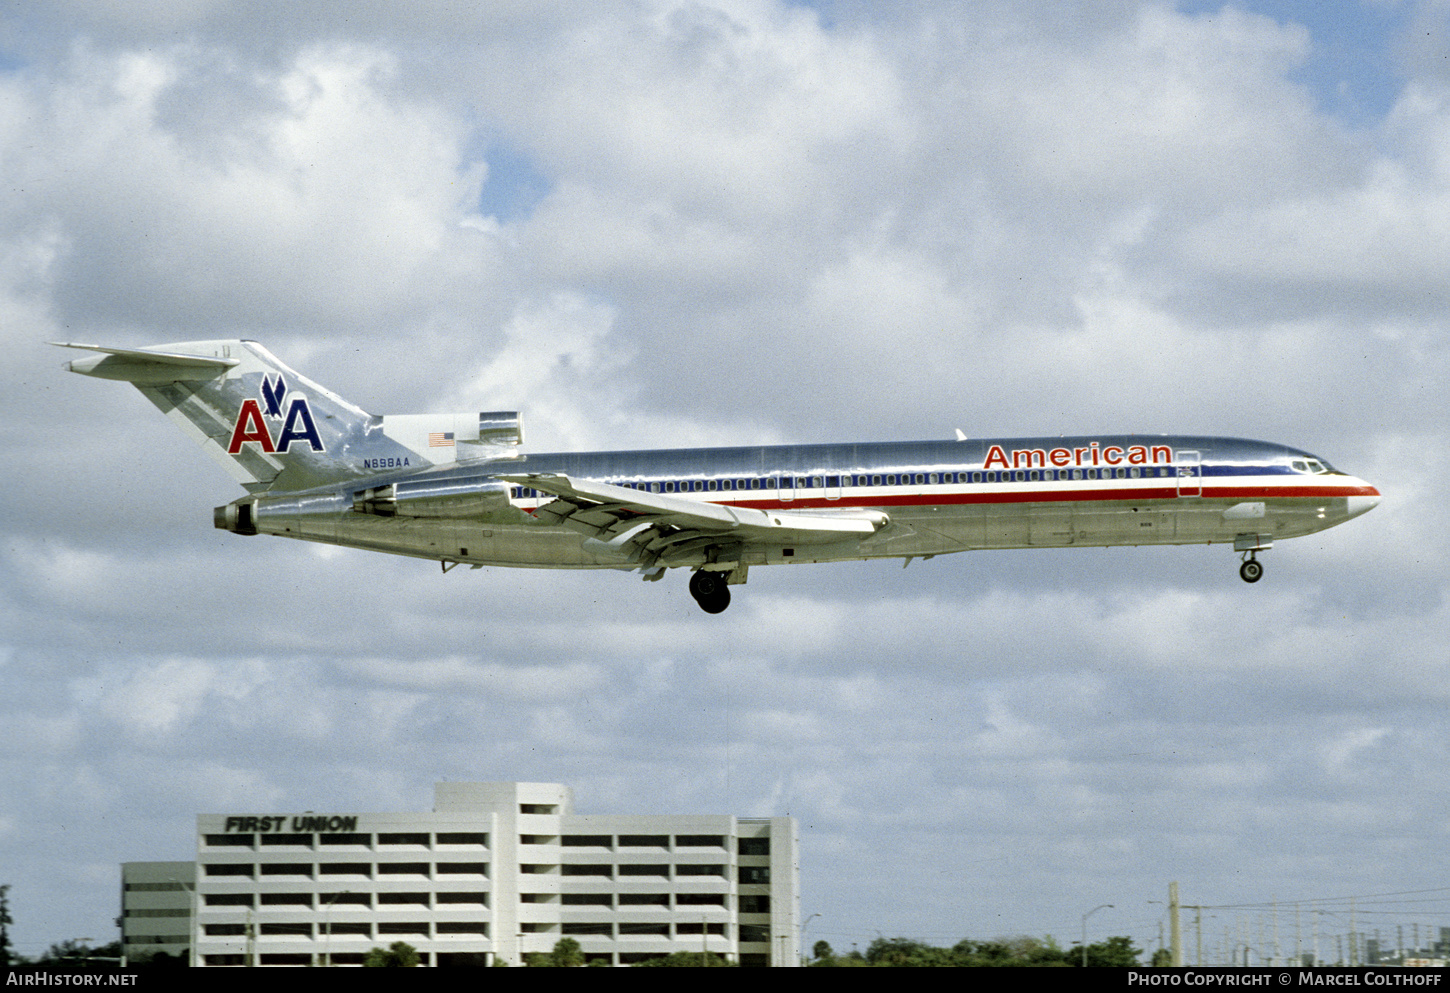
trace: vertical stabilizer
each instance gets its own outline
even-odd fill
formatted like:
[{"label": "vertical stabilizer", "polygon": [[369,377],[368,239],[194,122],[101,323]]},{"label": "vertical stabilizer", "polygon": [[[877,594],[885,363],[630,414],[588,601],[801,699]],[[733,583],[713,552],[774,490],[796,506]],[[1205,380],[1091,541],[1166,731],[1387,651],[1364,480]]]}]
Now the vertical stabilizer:
[{"label": "vertical stabilizer", "polygon": [[66,364],[70,371],[90,376],[131,382],[250,492],[303,489],[375,474],[381,470],[429,465],[429,460],[384,432],[381,421],[290,368],[255,341],[219,340],[168,344],[133,350],[67,343],[55,343],[98,353]]}]

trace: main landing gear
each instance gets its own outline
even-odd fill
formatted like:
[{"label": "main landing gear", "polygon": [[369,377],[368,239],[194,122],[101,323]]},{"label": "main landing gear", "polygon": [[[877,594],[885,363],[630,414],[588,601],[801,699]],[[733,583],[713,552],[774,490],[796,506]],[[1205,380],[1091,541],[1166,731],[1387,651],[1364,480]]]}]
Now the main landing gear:
[{"label": "main landing gear", "polygon": [[701,608],[708,613],[715,614],[723,612],[729,605],[731,598],[724,573],[717,571],[700,570],[693,573],[689,582],[689,591]]},{"label": "main landing gear", "polygon": [[1247,583],[1256,583],[1262,578],[1264,570],[1263,564],[1257,561],[1254,551],[1249,551],[1246,559],[1242,562],[1239,572],[1243,581]]}]

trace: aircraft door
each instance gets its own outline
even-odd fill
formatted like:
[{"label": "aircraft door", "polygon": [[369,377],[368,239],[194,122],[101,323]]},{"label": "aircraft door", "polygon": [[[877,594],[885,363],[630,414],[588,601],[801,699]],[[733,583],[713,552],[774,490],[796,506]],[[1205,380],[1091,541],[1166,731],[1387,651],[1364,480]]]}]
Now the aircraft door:
[{"label": "aircraft door", "polygon": [[1175,453],[1175,473],[1177,477],[1177,496],[1182,497],[1202,497],[1202,474],[1201,455],[1199,451],[1179,449]]},{"label": "aircraft door", "polygon": [[779,483],[779,499],[783,502],[793,501],[795,497],[795,478],[793,474],[789,474],[780,476]]}]

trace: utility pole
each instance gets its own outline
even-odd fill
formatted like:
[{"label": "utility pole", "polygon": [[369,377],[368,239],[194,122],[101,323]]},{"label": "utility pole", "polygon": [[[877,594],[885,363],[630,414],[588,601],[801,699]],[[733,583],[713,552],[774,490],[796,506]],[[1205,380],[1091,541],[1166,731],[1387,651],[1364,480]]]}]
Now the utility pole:
[{"label": "utility pole", "polygon": [[1350,902],[1350,965],[1355,966],[1359,965],[1358,944],[1358,939],[1356,930],[1355,909],[1355,898],[1351,895]]},{"label": "utility pole", "polygon": [[1178,882],[1174,881],[1169,886],[1171,966],[1176,968],[1183,967],[1182,941],[1179,910]]},{"label": "utility pole", "polygon": [[1098,910],[1107,908],[1111,908],[1115,905],[1105,904],[1094,908],[1086,913],[1082,915],[1082,941],[1081,950],[1083,967],[1087,967],[1087,918]]}]

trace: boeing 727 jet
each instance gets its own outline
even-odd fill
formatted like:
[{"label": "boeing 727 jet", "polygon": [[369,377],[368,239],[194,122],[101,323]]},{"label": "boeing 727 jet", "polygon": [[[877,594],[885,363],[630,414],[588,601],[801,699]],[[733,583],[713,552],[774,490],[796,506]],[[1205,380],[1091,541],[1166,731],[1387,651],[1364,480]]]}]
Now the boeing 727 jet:
[{"label": "boeing 727 jet", "polygon": [[632,570],[653,581],[673,567],[691,570],[690,592],[705,612],[721,613],[751,567],[892,558],[907,561],[966,550],[1220,543],[1240,552],[1242,580],[1257,583],[1264,570],[1257,556],[1276,540],[1315,533],[1365,513],[1379,503],[1379,490],[1306,452],[1276,444],[1213,437],[1109,436],[934,441],[522,455],[523,423],[517,412],[372,416],[289,368],[256,342],[221,339],[126,349],[56,342],[92,353],[65,365],[74,373],[132,383],[232,474],[248,494],[214,510],[214,526],[241,535],[266,534],[436,560],[447,572],[457,565]]}]

